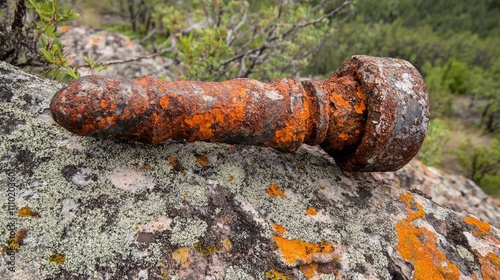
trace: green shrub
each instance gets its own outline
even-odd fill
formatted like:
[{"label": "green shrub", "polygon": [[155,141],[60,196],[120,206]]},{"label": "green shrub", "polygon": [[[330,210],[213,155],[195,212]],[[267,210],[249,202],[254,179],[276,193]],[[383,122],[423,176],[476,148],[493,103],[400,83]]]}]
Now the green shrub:
[{"label": "green shrub", "polygon": [[500,144],[495,138],[489,146],[474,146],[470,139],[469,139],[461,143],[460,148],[456,153],[460,163],[465,168],[467,176],[479,185],[480,187],[487,186],[489,191],[498,191],[500,185],[497,185],[496,190],[492,189],[491,183],[498,182],[500,174]]},{"label": "green shrub", "polygon": [[432,119],[429,124],[429,130],[425,140],[417,156],[424,164],[431,166],[436,166],[440,164],[443,151],[444,147],[450,139],[450,131],[447,126],[445,122],[439,119]]}]

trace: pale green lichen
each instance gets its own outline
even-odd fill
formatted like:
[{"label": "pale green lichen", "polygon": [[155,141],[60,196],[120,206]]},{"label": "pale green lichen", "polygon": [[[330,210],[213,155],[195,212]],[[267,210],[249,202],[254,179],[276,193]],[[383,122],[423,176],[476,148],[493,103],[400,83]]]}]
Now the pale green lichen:
[{"label": "pale green lichen", "polygon": [[336,278],[334,274],[321,274],[320,277],[321,280],[335,280]]},{"label": "pale green lichen", "polygon": [[[155,193],[149,195],[144,200],[138,201],[124,191],[116,188],[103,176],[98,176],[96,181],[89,180],[88,184],[80,185],[67,181],[60,172],[65,165],[85,166],[89,173],[103,174],[99,170],[104,165],[124,165],[133,166],[145,160],[143,156],[127,155],[122,146],[108,142],[105,149],[115,151],[106,154],[100,146],[100,139],[78,138],[89,153],[93,153],[97,160],[88,161],[84,153],[75,153],[66,147],[57,145],[55,139],[62,139],[69,135],[66,131],[54,125],[50,125],[42,118],[34,118],[30,113],[0,102],[0,111],[11,113],[27,123],[18,125],[9,135],[2,135],[0,146],[0,158],[8,158],[13,146],[18,150],[32,151],[33,160],[37,165],[32,168],[32,177],[21,174],[19,170],[14,169],[16,186],[16,204],[18,208],[27,205],[32,209],[39,212],[41,217],[37,219],[29,218],[17,219],[17,227],[27,229],[28,236],[17,256],[17,268],[33,265],[32,262],[41,262],[43,275],[49,277],[58,273],[62,269],[84,275],[100,275],[96,270],[97,265],[116,271],[117,259],[125,259],[131,256],[130,238],[133,234],[135,225],[149,220],[153,217],[163,215],[167,209],[164,198]],[[71,220],[64,219],[63,202],[68,198],[78,201],[79,207]],[[160,247],[152,245],[144,260],[155,263],[160,253]],[[54,250],[65,254],[65,261],[58,265],[48,260]],[[9,216],[5,211],[0,211],[0,228],[4,228]],[[107,197],[102,203],[92,202],[99,197]],[[105,205],[117,211],[111,212],[102,210]],[[1,240],[8,239],[8,232],[2,232]],[[0,187],[1,197],[7,197],[4,189]],[[6,180],[6,173],[1,173],[2,181]],[[54,158],[58,160],[42,160],[45,158]],[[39,241],[43,241],[43,246],[38,246]],[[108,157],[112,153],[117,157]]]},{"label": "pale green lichen", "polygon": [[224,279],[227,280],[239,279],[240,280],[254,280],[255,278],[249,274],[243,269],[239,267],[230,266],[226,271],[226,273]]},{"label": "pale green lichen", "polygon": [[457,251],[460,256],[464,259],[468,261],[468,262],[473,264],[474,267],[478,267],[476,266],[478,265],[474,264],[475,258],[473,253],[472,253],[466,248],[460,245],[457,245]]},{"label": "pale green lichen", "polygon": [[205,221],[197,218],[184,219],[176,217],[174,220],[174,226],[171,233],[170,238],[171,243],[180,246],[191,246],[200,240],[198,239],[203,236],[208,226]]}]

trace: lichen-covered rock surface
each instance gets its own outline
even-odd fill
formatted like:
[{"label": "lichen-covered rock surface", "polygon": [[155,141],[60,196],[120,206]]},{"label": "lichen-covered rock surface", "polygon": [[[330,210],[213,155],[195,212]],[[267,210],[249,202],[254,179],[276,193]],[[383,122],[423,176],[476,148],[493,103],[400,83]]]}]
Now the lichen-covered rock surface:
[{"label": "lichen-covered rock surface", "polygon": [[428,167],[418,160],[414,160],[396,172],[384,174],[389,178],[393,178],[403,188],[421,191],[423,195],[431,199],[438,204],[444,207],[466,214],[472,214],[482,220],[487,222],[500,229],[500,202],[489,196],[471,180],[459,175],[449,174],[437,168],[432,167]]},{"label": "lichen-covered rock surface", "polygon": [[0,61],[0,242],[0,279],[390,279],[500,279],[500,231],[485,221],[444,208],[424,197],[401,188],[383,173],[342,173],[328,155],[314,147],[304,147],[296,153],[286,154],[267,148],[220,144],[169,142],[157,145],[79,137],[69,133],[54,123],[48,110],[49,99],[62,85],[31,76]]}]

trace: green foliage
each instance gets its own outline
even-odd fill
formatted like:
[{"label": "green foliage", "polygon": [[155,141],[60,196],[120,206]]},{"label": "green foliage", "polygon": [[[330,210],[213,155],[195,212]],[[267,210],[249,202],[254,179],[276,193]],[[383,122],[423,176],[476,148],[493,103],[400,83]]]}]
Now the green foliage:
[{"label": "green foliage", "polygon": [[466,64],[462,62],[458,61],[454,59],[451,59],[446,66],[442,80],[442,84],[452,93],[464,94],[467,90],[466,79],[468,75],[468,68]]},{"label": "green foliage", "polygon": [[64,79],[66,75],[74,79],[79,76],[77,69],[67,64],[67,59],[63,54],[63,45],[58,37],[62,35],[63,32],[57,31],[58,24],[75,18],[79,16],[78,14],[70,10],[62,10],[57,0],[29,0],[29,5],[28,7],[35,10],[40,20],[36,23],[37,29],[37,38],[39,38],[40,44],[39,50],[43,57],[49,64],[49,69],[44,72],[54,79]]},{"label": "green foliage", "polygon": [[500,144],[497,140],[493,140],[489,146],[476,146],[472,144],[470,139],[460,144],[460,150],[456,151],[460,164],[466,169],[467,175],[470,178],[480,186],[482,186],[485,180],[486,176],[489,176],[487,181],[489,184],[494,181],[499,181],[496,177],[500,176]]},{"label": "green foliage", "polygon": [[417,156],[424,164],[431,166],[437,166],[441,161],[442,156],[443,152],[443,148],[450,139],[450,131],[447,126],[446,122],[439,119],[433,119],[429,124],[429,130],[426,138]]},{"label": "green foliage", "polygon": [[184,1],[132,0],[127,2],[128,8],[137,12],[129,14],[129,20],[132,24],[131,30],[140,36],[149,38],[147,47],[156,52],[164,53],[181,65],[182,78],[200,80],[221,80],[238,77],[247,77],[268,80],[280,77],[297,75],[309,63],[311,56],[331,31],[330,19],[343,10],[347,10],[350,0],[342,4],[337,4],[328,12],[322,9],[327,1],[265,1],[257,0],[247,1],[225,0],[196,0]]},{"label": "green foliage", "polygon": [[487,174],[482,181],[482,183],[481,188],[488,194],[495,197],[500,198],[500,187],[499,189],[500,183],[500,175],[494,176],[496,175],[491,175]]},{"label": "green foliage", "polygon": [[[60,1],[54,0],[29,0],[27,1],[16,1],[16,6],[13,17],[6,9],[2,11],[5,20],[0,23],[0,59],[15,65],[28,68],[32,71],[46,75],[54,79],[64,80],[77,78],[79,74],[77,70],[78,66],[69,66],[68,59],[63,52],[63,45],[58,38],[64,33],[57,29],[63,22],[77,18],[79,15],[70,9],[66,9],[62,7]],[[99,66],[95,65],[92,60],[88,58],[87,63],[99,70]],[[14,5],[11,1],[9,5]]]}]

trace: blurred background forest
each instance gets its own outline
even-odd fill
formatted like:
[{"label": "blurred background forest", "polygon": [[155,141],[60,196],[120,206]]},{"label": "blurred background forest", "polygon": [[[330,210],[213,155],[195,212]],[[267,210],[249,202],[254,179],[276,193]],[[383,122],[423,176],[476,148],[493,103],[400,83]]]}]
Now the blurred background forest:
[{"label": "blurred background forest", "polygon": [[[59,79],[68,80],[78,76],[78,66],[70,64],[59,38],[63,24],[83,25],[124,34],[141,44],[153,54],[170,58],[175,63],[172,68],[180,79],[221,80],[239,77],[255,78],[267,81],[285,76],[320,79],[327,77],[347,58],[356,54],[402,58],[411,62],[422,74],[427,84],[431,101],[431,121],[429,134],[418,156],[425,163],[472,179],[490,195],[500,198],[500,0],[435,0],[359,0],[355,1],[317,0],[303,1],[283,0],[279,1],[261,0],[238,1],[234,0],[89,0],[82,1],[27,0],[0,0],[0,59],[21,67]],[[90,56],[86,63],[97,71],[107,65],[105,61],[93,61]]]}]

